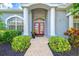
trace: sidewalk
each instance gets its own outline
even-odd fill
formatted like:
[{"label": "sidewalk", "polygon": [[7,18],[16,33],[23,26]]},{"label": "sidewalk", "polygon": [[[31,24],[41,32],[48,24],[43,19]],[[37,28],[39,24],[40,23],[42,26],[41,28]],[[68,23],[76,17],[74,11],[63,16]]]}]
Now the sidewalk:
[{"label": "sidewalk", "polygon": [[36,37],[36,38],[31,40],[31,45],[28,49],[25,54],[25,56],[53,56],[53,55],[48,45],[48,39],[45,37]]}]

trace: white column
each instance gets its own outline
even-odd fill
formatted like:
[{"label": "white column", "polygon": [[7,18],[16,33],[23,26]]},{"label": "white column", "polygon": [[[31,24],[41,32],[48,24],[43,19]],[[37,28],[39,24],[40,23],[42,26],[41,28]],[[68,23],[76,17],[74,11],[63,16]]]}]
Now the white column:
[{"label": "white column", "polygon": [[69,17],[69,28],[73,27],[73,16],[71,14]]},{"label": "white column", "polygon": [[55,36],[55,8],[51,8],[50,11],[50,36]]},{"label": "white column", "polygon": [[28,23],[28,8],[24,8],[23,12],[24,16],[24,35],[29,35],[28,28],[29,24]]}]

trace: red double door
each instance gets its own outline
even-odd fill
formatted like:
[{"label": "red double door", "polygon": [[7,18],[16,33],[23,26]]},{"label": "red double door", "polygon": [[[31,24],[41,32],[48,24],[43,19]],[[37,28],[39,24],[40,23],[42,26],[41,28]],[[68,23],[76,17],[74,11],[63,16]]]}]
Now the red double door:
[{"label": "red double door", "polygon": [[34,22],[34,30],[36,35],[44,35],[44,22]]}]

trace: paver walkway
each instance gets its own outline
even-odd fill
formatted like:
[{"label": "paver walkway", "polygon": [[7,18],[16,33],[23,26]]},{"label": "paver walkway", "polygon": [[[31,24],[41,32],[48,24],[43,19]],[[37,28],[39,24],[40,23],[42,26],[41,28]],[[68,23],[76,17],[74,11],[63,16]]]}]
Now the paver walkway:
[{"label": "paver walkway", "polygon": [[36,37],[36,38],[31,40],[31,45],[28,49],[25,54],[25,56],[53,56],[53,55],[48,45],[48,39],[45,37]]}]

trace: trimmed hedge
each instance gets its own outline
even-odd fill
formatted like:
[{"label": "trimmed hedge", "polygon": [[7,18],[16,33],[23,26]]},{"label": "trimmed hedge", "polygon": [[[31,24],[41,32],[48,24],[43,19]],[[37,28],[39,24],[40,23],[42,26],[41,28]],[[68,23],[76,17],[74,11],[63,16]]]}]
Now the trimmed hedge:
[{"label": "trimmed hedge", "polygon": [[30,44],[31,37],[29,36],[16,36],[15,39],[14,37],[11,45],[13,50],[16,51],[22,52],[29,48]]},{"label": "trimmed hedge", "polygon": [[67,39],[66,39],[62,37],[56,36],[54,36],[50,38],[49,41],[49,47],[50,47],[52,51],[57,52],[65,52],[71,50],[71,47]]},{"label": "trimmed hedge", "polygon": [[13,37],[20,35],[21,35],[21,32],[16,30],[0,30],[0,42],[4,42],[5,43],[9,42],[10,43],[12,41]]}]

